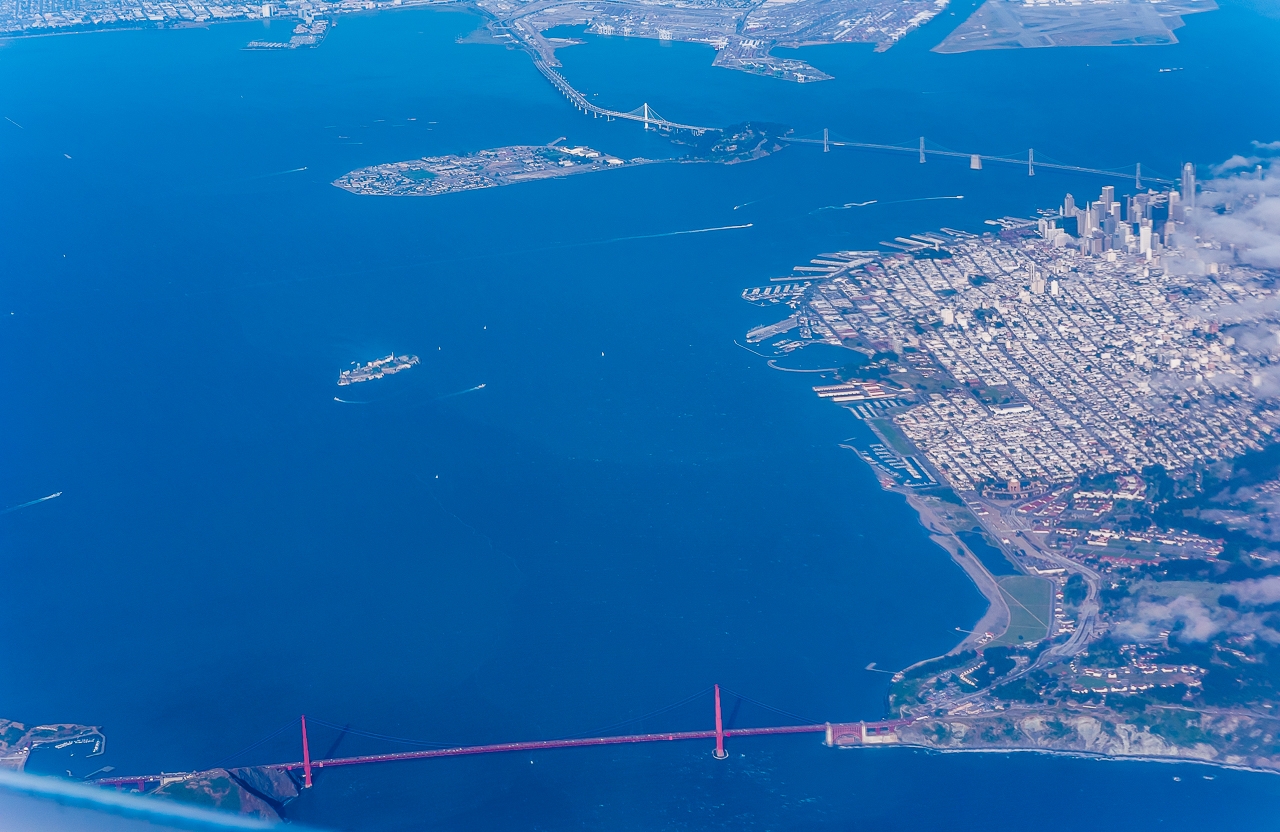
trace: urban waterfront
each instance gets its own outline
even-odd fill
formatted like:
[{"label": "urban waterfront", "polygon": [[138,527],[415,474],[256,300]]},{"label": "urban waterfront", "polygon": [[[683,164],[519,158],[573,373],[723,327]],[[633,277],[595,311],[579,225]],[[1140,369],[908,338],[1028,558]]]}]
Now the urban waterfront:
[{"label": "urban waterfront", "polygon": [[[1094,194],[1099,180],[860,153],[800,146],[738,166],[657,166],[424,201],[358,199],[327,184],[359,165],[569,138],[611,154],[648,156],[666,143],[635,125],[599,122],[574,113],[519,52],[452,42],[476,23],[465,15],[415,11],[343,19],[318,50],[241,52],[260,24],[15,41],[0,49],[0,70],[26,83],[0,92],[4,114],[23,125],[5,134],[5,345],[15,367],[6,382],[4,505],[61,489],[63,498],[10,516],[0,532],[11,577],[0,683],[10,718],[102,724],[116,768],[148,771],[208,766],[303,712],[373,731],[450,743],[535,739],[591,730],[719,683],[817,720],[880,717],[886,678],[864,666],[898,667],[947,649],[984,609],[977,591],[843,441],[862,428],[848,413],[815,400],[806,379],[772,371],[733,340],[773,318],[740,302],[740,288],[781,274],[820,251],[874,247],[877,240],[1056,205],[1065,191]],[[1153,829],[1204,826],[1229,805],[1236,825],[1266,826],[1280,780],[1190,766],[823,749],[813,737],[736,742],[725,765],[697,747],[564,752],[543,758],[405,764],[388,771],[333,774],[289,809],[296,818],[337,828],[671,826],[986,827],[996,802],[1052,830],[1079,823],[1071,795],[1089,793],[1096,814],[1142,811]],[[1229,7],[1182,29],[1185,71],[1163,89],[1158,49],[934,56],[909,39],[882,56],[860,46],[815,52],[835,81],[803,88],[712,68],[699,47],[603,39],[561,53],[566,78],[624,111],[646,100],[668,117],[710,124],[761,118],[867,140],[911,142],[919,133],[966,152],[1016,152],[1033,145],[1061,161],[1104,167],[1141,161],[1170,176],[1185,157],[1208,163],[1280,135],[1275,115],[1261,112],[1226,130],[1199,113],[1227,70],[1222,27],[1248,19],[1261,43],[1277,24]],[[1028,101],[1043,102],[1036,79],[1065,69],[1161,100],[1161,118],[1117,99],[1099,111],[1040,105],[1015,124],[964,95],[996,66]],[[337,370],[394,352],[420,355],[421,366],[335,404]],[[695,706],[645,723],[648,730],[705,727],[709,715]],[[284,737],[246,762],[296,758],[296,742]],[[886,204],[815,214],[822,207],[872,199]],[[928,74],[948,60],[965,69],[946,79]],[[751,224],[694,237],[665,234]],[[963,193],[965,200],[888,203]],[[1212,107],[1248,106],[1227,92]],[[769,719],[744,704],[740,722]],[[1234,61],[1267,54],[1244,44]],[[104,55],[130,58],[102,72]]]}]

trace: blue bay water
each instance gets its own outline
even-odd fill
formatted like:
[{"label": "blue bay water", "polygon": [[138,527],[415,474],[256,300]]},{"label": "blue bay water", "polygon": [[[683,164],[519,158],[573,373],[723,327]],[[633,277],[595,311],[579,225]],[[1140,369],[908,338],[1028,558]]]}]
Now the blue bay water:
[{"label": "blue bay water", "polygon": [[[0,698],[6,718],[102,724],[110,737],[108,762],[127,772],[209,767],[304,712],[341,725],[453,744],[548,738],[594,729],[689,696],[716,682],[814,720],[879,718],[887,678],[863,667],[896,668],[946,649],[982,613],[983,599],[856,457],[837,445],[860,428],[849,414],[812,396],[813,377],[775,372],[733,341],[781,314],[743,304],[738,293],[820,253],[1055,204],[1065,189],[1092,194],[1102,180],[892,156],[798,146],[751,165],[660,165],[424,200],[354,197],[327,184],[358,165],[565,137],[615,153],[656,156],[670,149],[660,137],[576,114],[516,51],[453,42],[478,22],[465,14],[411,11],[342,19],[322,48],[280,54],[242,51],[260,25],[35,39],[0,46],[0,113],[23,125],[0,132],[3,389],[0,502],[11,506],[61,489],[65,496],[0,518],[6,593],[0,609]],[[984,828],[1003,815],[1047,829],[1075,828],[1084,809],[1144,828],[1273,827],[1276,778],[1197,767],[903,751],[834,752],[807,736],[733,741],[726,764],[696,745],[597,749],[328,771],[289,815],[330,828]],[[1176,170],[1183,158],[1208,163],[1280,135],[1280,116],[1254,99],[1277,80],[1265,47],[1280,25],[1242,6],[1188,18],[1179,47],[932,55],[947,18],[880,55],[858,46],[803,51],[837,81],[802,87],[711,68],[709,48],[601,38],[560,52],[567,76],[608,105],[627,110],[646,100],[668,118],[711,124],[756,117],[870,141],[932,140],[964,152],[1036,152],[1075,164]],[[393,378],[338,390],[339,369],[393,351],[420,354],[423,365]],[[634,728],[642,731],[706,727],[709,697]],[[388,747],[320,729],[312,748],[343,755]],[[290,731],[236,763],[297,759],[297,737]],[[788,721],[731,699],[734,725]],[[751,228],[692,235],[653,236],[748,222]],[[965,200],[889,202],[963,193]],[[818,210],[876,198],[865,209]]]}]

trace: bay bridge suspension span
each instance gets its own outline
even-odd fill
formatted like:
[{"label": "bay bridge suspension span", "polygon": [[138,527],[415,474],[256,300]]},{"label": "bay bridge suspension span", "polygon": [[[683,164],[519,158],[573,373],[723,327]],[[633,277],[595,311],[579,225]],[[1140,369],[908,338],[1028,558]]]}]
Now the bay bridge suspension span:
[{"label": "bay bridge suspension span", "polygon": [[1133,176],[1136,188],[1141,189],[1144,181],[1161,184],[1177,184],[1173,180],[1142,174],[1141,163],[1136,163],[1132,170],[1092,168],[1046,161],[1036,161],[1034,149],[1028,149],[1026,158],[968,153],[944,149],[926,147],[925,138],[920,136],[918,146],[912,147],[897,145],[859,142],[830,138],[829,130],[824,128],[822,138],[796,137],[782,137],[782,140],[792,143],[822,145],[825,153],[832,147],[845,147],[917,154],[920,164],[926,163],[928,156],[935,156],[968,159],[972,169],[981,169],[982,163],[989,162],[1018,165],[1025,165],[1029,176],[1034,176],[1036,168],[1059,170],[1125,178]]},{"label": "bay bridge suspension span", "polygon": [[533,61],[535,66],[579,111],[590,114],[594,117],[604,117],[609,120],[620,119],[641,122],[646,130],[653,129],[668,131],[682,130],[691,132],[696,135],[702,135],[708,132],[720,132],[723,128],[692,125],[669,121],[661,117],[646,103],[631,111],[624,112],[606,109],[593,104],[582,93],[577,90],[558,72],[544,61],[535,56]]},{"label": "bay bridge suspension span", "polygon": [[[877,143],[859,142],[830,138],[829,130],[824,128],[822,138],[790,137],[778,137],[785,142],[801,144],[822,144],[825,153],[832,147],[845,147],[894,152],[917,153],[920,163],[926,162],[928,156],[960,158],[969,160],[971,168],[980,170],[983,162],[1003,164],[1026,165],[1028,176],[1034,176],[1036,168],[1058,170],[1120,178],[1126,178],[1132,174],[1127,170],[1093,168],[1047,161],[1036,161],[1034,149],[1029,149],[1026,158],[961,152],[938,148],[927,148],[922,136],[917,147]],[[701,126],[669,121],[656,113],[647,102],[632,110],[626,112],[607,109],[594,104],[537,54],[530,53],[535,66],[570,103],[581,112],[610,120],[621,119],[643,123],[645,130],[653,129],[664,131],[689,131],[696,135],[724,131],[719,127]],[[1142,190],[1143,182],[1163,184],[1176,184],[1173,180],[1151,176],[1143,176],[1140,163],[1136,163],[1132,172],[1136,188]]]},{"label": "bay bridge suspension span", "polygon": [[[301,760],[252,767],[300,774],[303,788],[312,788],[316,772],[323,769],[439,758],[662,742],[680,742],[698,740],[714,740],[712,758],[719,760],[727,759],[726,739],[739,737],[822,733],[827,747],[846,747],[897,741],[894,732],[907,720],[843,723],[801,721],[797,724],[766,727],[728,728],[724,725],[720,686],[716,685],[682,701],[615,725],[634,723],[697,700],[708,693],[713,693],[714,728],[674,732],[567,737],[559,739],[462,746],[444,746],[361,731],[313,719],[328,728],[382,740],[436,747],[399,752],[319,759],[312,759],[306,717],[302,716],[224,762],[241,755],[295,726],[300,726]],[[91,781],[94,785],[138,792],[148,792],[168,783],[187,780],[201,771],[96,778]],[[739,700],[750,702],[781,714],[788,713],[729,691]]]}]

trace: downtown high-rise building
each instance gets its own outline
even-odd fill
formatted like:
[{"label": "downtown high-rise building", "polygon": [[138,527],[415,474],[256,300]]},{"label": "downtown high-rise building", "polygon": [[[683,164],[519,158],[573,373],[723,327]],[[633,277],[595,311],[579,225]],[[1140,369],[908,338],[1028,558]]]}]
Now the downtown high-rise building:
[{"label": "downtown high-rise building", "polygon": [[1188,208],[1192,208],[1195,204],[1196,178],[1195,166],[1191,163],[1185,163],[1182,170],[1181,193],[1181,203]]}]

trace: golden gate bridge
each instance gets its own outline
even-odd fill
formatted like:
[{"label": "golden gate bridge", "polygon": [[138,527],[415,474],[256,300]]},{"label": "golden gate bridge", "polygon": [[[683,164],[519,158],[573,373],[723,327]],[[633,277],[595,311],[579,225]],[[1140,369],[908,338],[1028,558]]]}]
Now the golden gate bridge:
[{"label": "golden gate bridge", "polygon": [[[847,747],[896,741],[894,734],[907,720],[844,723],[816,722],[767,727],[725,728],[723,717],[720,686],[716,685],[684,700],[618,724],[634,723],[694,701],[708,693],[713,693],[714,727],[700,730],[582,737],[463,746],[446,746],[361,731],[313,719],[325,727],[383,740],[437,746],[410,751],[319,759],[311,758],[306,715],[302,716],[250,747],[223,761],[231,760],[294,726],[300,726],[301,760],[252,766],[300,774],[303,788],[311,788],[317,771],[322,769],[462,756],[662,742],[680,742],[698,740],[714,740],[712,757],[719,760],[727,759],[726,739],[739,737],[822,733],[828,747]],[[187,779],[201,772],[185,772],[96,778],[89,781],[95,785],[145,793],[168,783]],[[737,698],[778,713],[796,716],[727,690]]]}]

